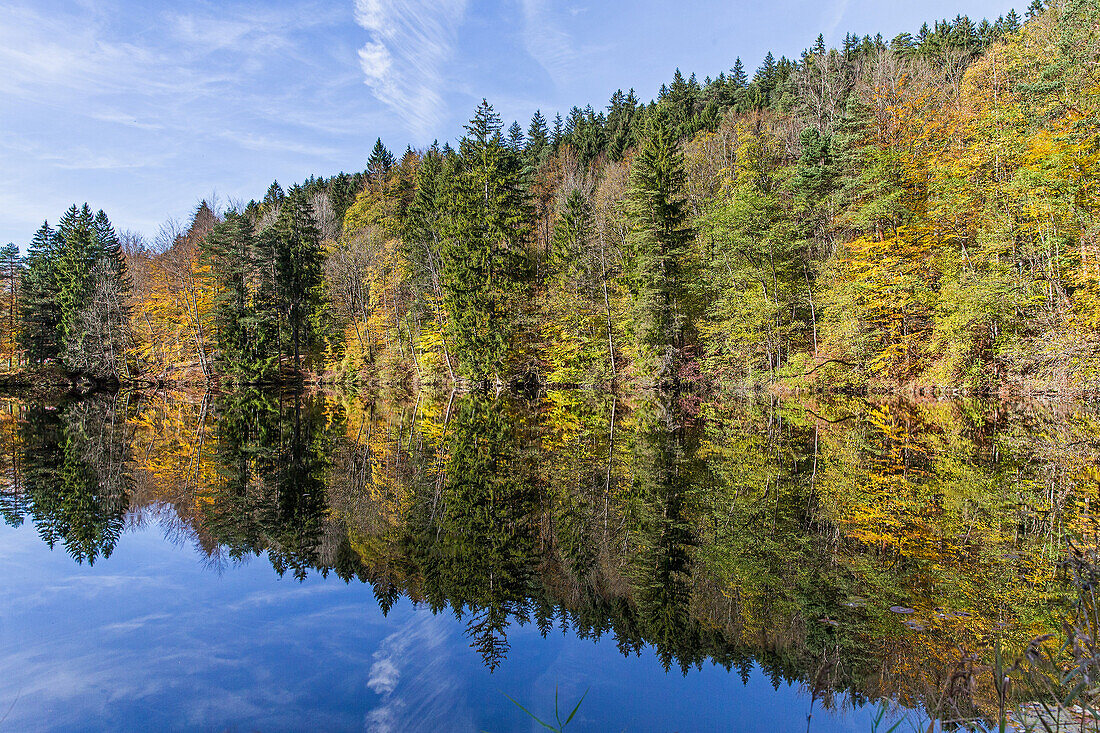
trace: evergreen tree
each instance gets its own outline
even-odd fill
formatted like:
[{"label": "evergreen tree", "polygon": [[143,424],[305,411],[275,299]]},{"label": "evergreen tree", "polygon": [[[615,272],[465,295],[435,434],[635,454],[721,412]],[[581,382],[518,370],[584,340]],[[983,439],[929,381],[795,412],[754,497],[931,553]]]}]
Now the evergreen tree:
[{"label": "evergreen tree", "polygon": [[654,375],[657,383],[670,378],[675,364],[674,349],[683,345],[685,282],[681,279],[686,252],[693,235],[688,222],[687,204],[684,195],[685,172],[683,156],[678,144],[674,122],[667,114],[659,114],[650,120],[643,145],[636,156],[631,181],[631,209],[636,260],[633,286],[640,306],[638,334],[641,348],[650,350],[657,361]]},{"label": "evergreen tree", "polygon": [[[342,223],[346,211],[355,200],[362,187],[362,174],[349,174],[342,172],[329,179],[328,186],[329,199],[332,205],[335,218],[338,223]],[[248,211],[243,212],[246,216]]]},{"label": "evergreen tree", "polygon": [[368,161],[367,173],[371,180],[377,183],[381,182],[388,175],[395,165],[396,161],[392,153],[385,147],[380,138],[378,138],[375,144]]},{"label": "evergreen tree", "polygon": [[551,146],[555,152],[559,149],[565,137],[564,124],[560,113],[556,113],[551,138]]},{"label": "evergreen tree", "polygon": [[23,269],[18,246],[13,243],[9,243],[0,249],[0,279],[3,283],[4,309],[2,316],[4,325],[0,337],[0,352],[6,351],[8,355],[8,369],[12,368],[15,363],[15,359],[18,348],[17,339],[18,325],[17,312],[20,290],[20,281]]},{"label": "evergreen tree", "polygon": [[252,269],[251,255],[255,248],[251,222],[241,213],[231,209],[222,221],[215,224],[203,243],[203,253],[210,265],[215,287],[213,313],[218,367],[241,382],[259,382],[274,379],[277,360],[264,340],[270,338],[270,329],[263,329],[264,319],[256,317],[248,284]]},{"label": "evergreen tree", "polygon": [[303,190],[295,187],[285,199],[275,223],[263,235],[268,239],[273,273],[273,302],[277,311],[277,322],[283,332],[278,336],[283,355],[292,358],[295,373],[301,375],[303,356],[308,367],[319,354],[322,344],[321,320],[323,304],[323,292],[321,236],[313,217],[312,208]]},{"label": "evergreen tree", "polygon": [[740,57],[737,57],[731,70],[731,74],[729,78],[731,86],[738,90],[742,89],[747,85],[748,81],[747,74],[744,68],[744,65]]},{"label": "evergreen tree", "polygon": [[510,150],[516,153],[523,153],[525,146],[525,139],[523,131],[518,122],[514,121],[508,130],[507,145]]},{"label": "evergreen tree", "polygon": [[285,197],[285,193],[277,181],[274,181],[269,187],[260,205],[260,214],[277,213],[278,209]]},{"label": "evergreen tree", "polygon": [[634,123],[638,112],[638,100],[632,88],[625,96],[621,90],[616,91],[609,103],[606,125],[606,145],[609,156],[614,162],[622,159],[627,150],[633,146]]},{"label": "evergreen tree", "polygon": [[524,245],[529,234],[530,216],[522,165],[518,156],[503,144],[500,118],[484,99],[470,123],[465,126],[467,133],[461,140],[456,170],[447,195],[448,218],[442,250],[442,280],[449,319],[448,326],[458,360],[467,375],[482,384],[504,373],[516,315],[517,297],[525,275]]},{"label": "evergreen tree", "polygon": [[754,76],[753,82],[759,89],[763,99],[763,103],[767,104],[779,81],[776,62],[773,54],[768,52],[761,66]]},{"label": "evergreen tree", "polygon": [[119,238],[105,213],[100,209],[92,221],[91,267],[84,299],[78,306],[72,331],[66,335],[64,346],[66,364],[73,370],[101,379],[116,378],[125,372],[125,357],[129,342],[129,300],[132,288]]},{"label": "evergreen tree", "polygon": [[61,351],[61,314],[57,296],[56,264],[57,260],[57,235],[45,221],[37,231],[29,246],[19,306],[20,327],[19,332],[20,342],[29,360],[36,363],[49,359],[58,359]]},{"label": "evergreen tree", "polygon": [[589,266],[588,257],[588,245],[593,233],[592,228],[592,210],[587,198],[580,189],[574,189],[567,198],[564,209],[559,217],[555,227],[552,241],[553,253],[553,265],[556,270],[567,268],[585,269]]},{"label": "evergreen tree", "polygon": [[57,249],[55,271],[58,304],[60,311],[60,332],[61,344],[64,349],[80,337],[79,322],[80,313],[90,293],[92,268],[95,264],[99,247],[94,226],[94,216],[86,203],[79,210],[74,203],[59,222],[57,232]]},{"label": "evergreen tree", "polygon": [[546,121],[540,111],[536,110],[531,120],[527,134],[527,146],[525,151],[529,165],[534,169],[541,165],[545,158],[550,145],[549,133]]}]

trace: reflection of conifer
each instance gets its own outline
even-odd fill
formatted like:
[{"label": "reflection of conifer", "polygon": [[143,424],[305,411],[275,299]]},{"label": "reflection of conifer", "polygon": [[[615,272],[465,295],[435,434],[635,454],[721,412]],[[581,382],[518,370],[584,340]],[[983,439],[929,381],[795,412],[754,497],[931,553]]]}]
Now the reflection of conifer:
[{"label": "reflection of conifer", "polygon": [[665,429],[666,419],[657,419],[639,429],[636,456],[635,489],[642,505],[637,537],[640,546],[635,571],[638,608],[645,621],[645,629],[667,671],[675,658],[686,673],[699,648],[699,630],[688,609],[690,594],[690,574],[688,549],[693,543],[690,527],[686,519],[688,493],[691,489],[691,456],[695,441],[683,428]]},{"label": "reflection of conifer", "polygon": [[333,570],[339,578],[349,584],[354,578],[366,583],[367,577],[367,569],[364,565],[363,561],[350,542],[345,529],[342,540],[337,546],[332,560]]},{"label": "reflection of conifer", "polygon": [[479,395],[467,395],[456,408],[450,422],[447,449],[449,460],[442,500],[435,509],[427,501],[421,508],[426,514],[414,519],[415,531],[402,542],[412,561],[422,569],[425,595],[433,610],[451,605],[460,613],[468,607],[472,613],[467,631],[491,668],[495,668],[507,650],[507,619],[512,616],[525,621],[532,613],[538,555],[535,524],[537,491],[529,471],[526,455],[519,450],[517,427],[503,404]]},{"label": "reflection of conifer", "polygon": [[743,653],[736,663],[736,667],[739,673],[741,679],[744,685],[747,685],[751,677],[751,673],[753,668],[753,657],[747,653]]},{"label": "reflection of conifer", "polygon": [[372,590],[375,597],[384,616],[388,616],[389,611],[401,596],[401,589],[388,579],[373,584]]},{"label": "reflection of conifer", "polygon": [[322,561],[330,430],[338,428],[328,422],[322,399],[311,396],[293,395],[273,397],[256,391],[244,391],[223,397],[217,404],[219,482],[208,489],[210,501],[206,502],[206,528],[226,547],[230,556],[237,559],[264,552],[279,575],[289,572],[301,581],[312,569],[328,568]]},{"label": "reflection of conifer", "polygon": [[490,671],[494,671],[504,661],[510,648],[506,633],[509,614],[503,605],[490,605],[474,612],[468,621],[466,634],[472,640],[471,644],[481,654],[483,662]]},{"label": "reflection of conifer", "polygon": [[553,628],[553,617],[555,609],[550,599],[545,596],[541,596],[535,606],[535,619],[536,625],[543,637],[546,637]]},{"label": "reflection of conifer", "polygon": [[759,660],[762,672],[767,676],[774,689],[778,689],[783,680],[781,665],[779,658],[774,652],[764,652]]},{"label": "reflection of conifer", "polygon": [[22,460],[27,509],[41,537],[52,548],[60,541],[76,562],[93,564],[98,558],[110,556],[124,528],[124,517],[129,504],[130,482],[128,463],[130,444],[124,420],[125,401],[112,397],[73,402],[59,412],[35,406],[28,409],[26,422],[21,425]]}]

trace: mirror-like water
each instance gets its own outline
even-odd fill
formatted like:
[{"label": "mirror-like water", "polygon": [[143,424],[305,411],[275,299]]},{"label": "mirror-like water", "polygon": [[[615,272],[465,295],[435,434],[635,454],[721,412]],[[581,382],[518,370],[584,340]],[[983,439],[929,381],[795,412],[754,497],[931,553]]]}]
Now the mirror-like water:
[{"label": "mirror-like water", "polygon": [[705,407],[688,402],[620,401],[583,393],[553,393],[541,401],[456,395],[399,404],[339,396],[245,392],[215,396],[123,394],[50,404],[13,400],[0,403],[1,512],[0,543],[0,725],[16,729],[182,728],[223,729],[515,730],[537,726],[508,697],[551,719],[556,689],[564,715],[588,691],[569,730],[868,730],[883,704],[891,717],[992,720],[999,702],[987,668],[997,649],[1016,649],[1057,624],[1076,593],[1060,563],[1073,543],[1095,542],[1092,506],[1100,496],[1100,416],[1087,407],[989,403],[749,400]]}]

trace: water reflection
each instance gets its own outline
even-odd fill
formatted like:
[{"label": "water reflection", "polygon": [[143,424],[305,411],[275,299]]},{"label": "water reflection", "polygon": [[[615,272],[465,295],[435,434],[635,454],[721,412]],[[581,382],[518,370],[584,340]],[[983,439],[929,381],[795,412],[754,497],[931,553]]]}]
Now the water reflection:
[{"label": "water reflection", "polygon": [[943,717],[992,716],[997,694],[987,682],[958,685],[956,671],[989,663],[994,643],[1016,648],[1053,624],[1073,593],[1058,567],[1068,545],[1092,532],[1091,507],[1100,486],[1100,419],[1090,410],[985,403],[749,400],[705,408],[654,399],[629,404],[582,393],[555,393],[539,402],[461,394],[409,403],[372,402],[345,396],[243,392],[213,397],[118,395],[45,406],[8,400],[0,416],[4,485],[0,508],[8,525],[31,521],[48,546],[61,545],[80,564],[108,559],[128,523],[158,521],[202,549],[214,567],[264,556],[278,575],[335,574],[347,582],[369,583],[384,613],[402,597],[463,619],[471,645],[490,670],[504,662],[516,624],[612,640],[625,656],[653,647],[665,669],[687,670],[714,662],[747,680],[755,664],[778,686],[785,681],[802,682],[825,708],[887,698],[915,708],[935,700]]},{"label": "water reflection", "polygon": [[0,511],[8,524],[19,526],[27,517],[34,523],[40,536],[51,548],[60,542],[77,562],[94,564],[97,559],[109,557],[123,530],[130,497],[130,440],[126,417],[126,398],[75,403],[62,410],[53,407],[29,406],[22,410],[13,431],[10,418],[4,432],[4,453],[7,464],[8,488],[0,497]]}]

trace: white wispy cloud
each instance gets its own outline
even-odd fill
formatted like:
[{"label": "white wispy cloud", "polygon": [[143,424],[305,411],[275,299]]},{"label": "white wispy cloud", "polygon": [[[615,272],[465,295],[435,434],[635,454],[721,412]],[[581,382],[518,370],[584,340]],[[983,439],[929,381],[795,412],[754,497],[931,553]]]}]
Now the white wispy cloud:
[{"label": "white wispy cloud", "polygon": [[851,0],[834,0],[828,7],[824,19],[824,30],[823,35],[828,40],[834,39],[837,29],[844,18]]},{"label": "white wispy cloud", "polygon": [[[557,86],[573,77],[581,68],[583,54],[579,52],[571,35],[565,30],[563,20],[559,15],[563,11],[548,0],[521,0],[524,22],[523,40],[527,51],[547,72]],[[574,18],[580,11],[574,9],[565,11]]]},{"label": "white wispy cloud", "polygon": [[364,721],[366,729],[372,733],[389,733],[393,731],[434,730],[439,720],[447,720],[454,729],[474,728],[467,712],[457,707],[456,702],[462,697],[457,692],[461,685],[452,670],[453,660],[449,659],[446,648],[456,629],[447,619],[420,609],[398,630],[382,640],[375,651],[366,686],[380,698],[378,705],[367,712]]},{"label": "white wispy cloud", "polygon": [[370,671],[367,686],[377,694],[382,695],[392,693],[396,688],[400,677],[400,673],[392,658],[378,658],[373,664]]},{"label": "white wispy cloud", "polygon": [[359,50],[359,61],[365,82],[371,89],[374,96],[399,114],[407,116],[412,130],[420,138],[428,137],[445,117],[442,94],[445,83],[444,65],[452,55],[458,36],[458,29],[465,16],[468,0],[355,0],[355,20],[369,35],[369,40]]},{"label": "white wispy cloud", "polygon": [[567,89],[575,85],[577,79],[589,75],[594,64],[607,54],[611,45],[594,43],[590,37],[582,40],[575,31],[583,31],[584,17],[590,12],[586,5],[554,0],[519,0],[523,18],[522,38],[526,51],[546,72],[555,86],[561,89]]}]

